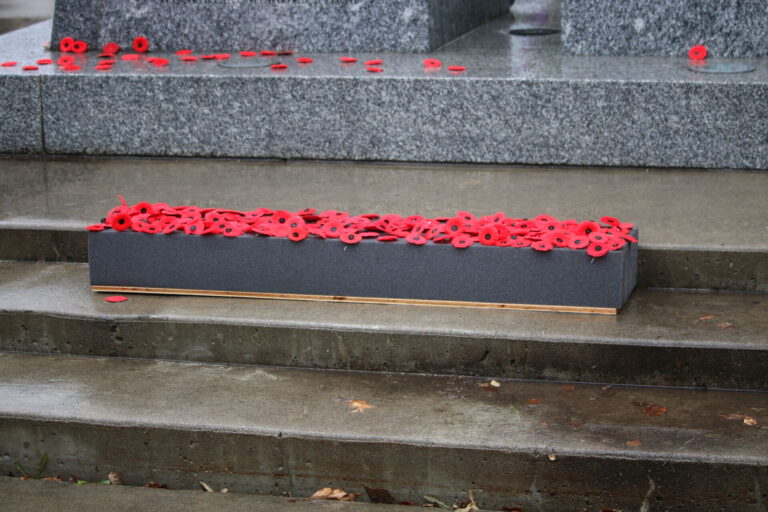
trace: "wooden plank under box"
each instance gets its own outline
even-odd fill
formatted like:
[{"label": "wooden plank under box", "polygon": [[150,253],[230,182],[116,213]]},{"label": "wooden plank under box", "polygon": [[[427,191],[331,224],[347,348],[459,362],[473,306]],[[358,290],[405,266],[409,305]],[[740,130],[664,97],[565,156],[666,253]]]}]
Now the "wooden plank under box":
[{"label": "wooden plank under box", "polygon": [[592,258],[583,250],[556,248],[547,252],[539,252],[529,247],[522,248],[475,245],[461,250],[448,244],[411,245],[402,239],[387,243],[368,238],[355,245],[344,244],[337,239],[314,238],[296,242],[283,238],[247,234],[232,238],[216,235],[194,236],[178,232],[166,235],[124,231],[105,230],[89,233],[89,257],[92,290],[97,291],[385,303],[567,311],[612,314],[620,310],[637,282],[638,251],[636,242],[598,258]]}]

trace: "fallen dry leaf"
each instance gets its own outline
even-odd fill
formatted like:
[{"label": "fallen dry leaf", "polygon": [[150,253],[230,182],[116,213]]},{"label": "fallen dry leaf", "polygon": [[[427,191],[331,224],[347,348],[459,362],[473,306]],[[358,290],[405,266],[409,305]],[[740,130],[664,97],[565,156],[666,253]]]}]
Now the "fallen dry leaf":
[{"label": "fallen dry leaf", "polygon": [[538,405],[543,403],[542,400],[534,398],[531,398],[527,400],[527,403],[530,405]]},{"label": "fallen dry leaf", "polygon": [[111,485],[123,485],[123,481],[121,477],[118,473],[114,472],[110,472],[108,475],[108,480]]},{"label": "fallen dry leaf", "polygon": [[567,384],[562,386],[562,390],[566,392],[571,392],[575,391],[575,386],[570,384]]},{"label": "fallen dry leaf", "polygon": [[371,409],[376,407],[371,405],[365,400],[346,400],[346,403],[353,409],[349,412],[356,413],[363,413],[367,409]]},{"label": "fallen dry leaf", "polygon": [[228,492],[228,488],[222,488],[220,491],[220,493],[225,494],[229,493]]},{"label": "fallen dry leaf", "polygon": [[556,454],[553,452],[548,455],[548,459],[551,461],[555,461],[557,458]]},{"label": "fallen dry leaf", "polygon": [[725,329],[731,329],[733,328],[733,324],[729,322],[720,322],[722,323],[718,323],[717,326],[722,328]]},{"label": "fallen dry leaf", "polygon": [[636,447],[641,445],[641,441],[639,440],[632,440],[630,441],[626,441],[625,444],[626,446],[631,447]]},{"label": "fallen dry leaf", "polygon": [[353,493],[348,493],[341,489],[333,489],[329,487],[326,487],[314,493],[309,499],[325,500],[346,501],[354,501],[358,495]]},{"label": "fallen dry leaf", "polygon": [[665,407],[661,406],[657,404],[653,404],[642,402],[633,402],[633,405],[640,407],[642,407],[646,415],[651,416],[661,416],[669,410]]},{"label": "fallen dry leaf", "polygon": [[200,484],[206,492],[215,492],[211,486],[210,486],[206,483],[202,481],[199,481]]},{"label": "fallen dry leaf", "polygon": [[395,500],[391,493],[387,490],[382,488],[370,488],[364,485],[364,488],[369,498],[372,503],[385,504],[394,504]]},{"label": "fallen dry leaf", "polygon": [[743,423],[748,426],[755,426],[757,425],[757,421],[753,418],[748,416],[743,419]]},{"label": "fallen dry leaf", "polygon": [[702,321],[707,320],[714,319],[715,317],[715,315],[706,315],[698,318],[698,320]]}]

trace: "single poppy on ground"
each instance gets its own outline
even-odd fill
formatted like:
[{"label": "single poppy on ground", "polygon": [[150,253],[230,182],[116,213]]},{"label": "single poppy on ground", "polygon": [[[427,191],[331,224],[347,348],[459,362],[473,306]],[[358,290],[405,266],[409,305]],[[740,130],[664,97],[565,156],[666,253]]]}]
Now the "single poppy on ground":
[{"label": "single poppy on ground", "polygon": [[168,59],[162,58],[155,58],[152,62],[153,65],[157,67],[163,67],[167,66],[170,62]]},{"label": "single poppy on ground", "polygon": [[112,70],[112,66],[110,65],[105,65],[107,66],[102,65],[98,65],[94,67],[94,70],[99,71],[110,71]]},{"label": "single poppy on ground", "polygon": [[223,53],[219,54],[215,54],[215,59],[218,60],[227,60],[231,58],[231,55],[227,53]]},{"label": "single poppy on ground", "polygon": [[39,65],[48,65],[53,64],[53,60],[51,59],[40,59],[35,62]]},{"label": "single poppy on ground", "polygon": [[589,244],[589,240],[587,236],[575,235],[570,238],[568,242],[568,248],[576,250],[586,248]]},{"label": "single poppy on ground", "polygon": [[543,225],[549,223],[553,222],[557,222],[557,219],[547,214],[541,214],[536,216],[533,220]]},{"label": "single poppy on ground", "polygon": [[204,55],[201,55],[200,58],[204,60],[214,60],[216,59],[216,55],[212,54],[208,54]]},{"label": "single poppy on ground", "polygon": [[87,52],[88,48],[88,46],[86,42],[82,41],[75,41],[72,45],[71,50],[74,54],[75,53],[81,54]]},{"label": "single poppy on ground", "polygon": [[374,60],[369,60],[365,62],[365,65],[368,66],[379,66],[383,64],[383,60],[381,59],[372,59]]},{"label": "single poppy on ground", "polygon": [[276,70],[284,70],[288,69],[288,65],[283,63],[279,63],[271,65],[271,69]]},{"label": "single poppy on ground", "polygon": [[378,241],[383,242],[394,242],[400,239],[399,238],[399,237],[392,235],[382,235],[377,238]]},{"label": "single poppy on ground", "polygon": [[118,62],[114,59],[106,59],[99,62],[99,65],[113,65],[117,63]]},{"label": "single poppy on ground", "polygon": [[268,50],[264,50],[260,52],[261,57],[262,56],[268,57],[271,56],[276,56],[276,52],[274,51]]},{"label": "single poppy on ground", "polygon": [[193,50],[189,49],[181,49],[183,50],[178,50],[176,53],[177,56],[187,56],[192,54],[193,52]]},{"label": "single poppy on ground", "polygon": [[127,213],[123,212],[111,215],[107,218],[107,223],[111,227],[117,231],[124,231],[128,229],[132,224],[132,220],[131,216]]},{"label": "single poppy on ground", "polygon": [[702,45],[695,45],[689,49],[688,55],[689,59],[694,60],[701,60],[706,59],[708,54],[708,50],[706,46]]},{"label": "single poppy on ground", "polygon": [[442,67],[443,63],[439,60],[434,58],[428,58],[423,61],[423,65],[428,68],[437,68]]},{"label": "single poppy on ground", "polygon": [[22,69],[24,71],[35,71],[39,69],[38,66],[32,65],[25,65],[27,66],[23,66]]},{"label": "single poppy on ground", "polygon": [[140,53],[146,53],[149,49],[150,45],[149,41],[146,37],[140,36],[134,39],[132,43],[132,47],[135,52]]},{"label": "single poppy on ground", "polygon": [[102,52],[105,54],[114,54],[119,52],[120,51],[120,47],[117,43],[113,42],[109,42],[102,48]]},{"label": "single poppy on ground", "polygon": [[107,226],[103,223],[97,223],[99,224],[94,224],[86,227],[85,229],[86,229],[90,231],[103,231]]},{"label": "single poppy on ground", "polygon": [[498,229],[493,225],[486,225],[480,229],[479,233],[478,238],[481,244],[491,246],[496,244],[500,238]]},{"label": "single poppy on ground", "polygon": [[60,40],[59,49],[60,51],[65,52],[70,52],[72,51],[72,47],[75,41],[74,38],[70,37],[65,37]]},{"label": "single poppy on ground", "polygon": [[579,224],[576,228],[575,233],[581,236],[588,236],[590,233],[601,230],[601,226],[597,222],[591,221],[584,221]]},{"label": "single poppy on ground", "polygon": [[128,298],[124,296],[110,296],[105,298],[105,301],[111,303],[115,303],[124,302],[128,300]]},{"label": "single poppy on ground", "polygon": [[245,57],[246,58],[258,56],[258,52],[252,51],[241,51],[240,54],[241,57]]},{"label": "single poppy on ground", "polygon": [[140,56],[137,54],[126,54],[121,56],[122,61],[134,61],[139,60]]},{"label": "single poppy on ground", "polygon": [[203,235],[205,228],[205,224],[200,220],[184,225],[184,232],[188,235]]},{"label": "single poppy on ground", "polygon": [[464,234],[460,234],[452,238],[451,243],[452,246],[461,249],[467,248],[474,244],[475,241],[474,238]]},{"label": "single poppy on ground", "polygon": [[341,241],[347,244],[357,244],[362,240],[362,236],[358,233],[354,231],[345,231],[338,237]]},{"label": "single poppy on ground", "polygon": [[8,61],[6,62],[2,62],[4,63],[0,64],[0,67],[14,67],[18,64],[17,63],[16,61]]},{"label": "single poppy on ground", "polygon": [[460,73],[466,71],[466,67],[464,66],[463,66],[452,65],[447,67],[448,70],[455,73]]},{"label": "single poppy on ground", "polygon": [[609,245],[599,242],[592,242],[587,248],[587,255],[594,257],[601,257],[607,254],[609,250]]},{"label": "single poppy on ground", "polygon": [[384,72],[384,69],[379,67],[373,66],[367,66],[366,69],[366,71],[373,73],[379,73]]},{"label": "single poppy on ground", "polygon": [[530,246],[535,250],[541,252],[545,252],[553,250],[553,246],[550,242],[542,240],[534,243]]},{"label": "single poppy on ground", "polygon": [[555,232],[560,230],[562,226],[562,223],[558,221],[553,219],[554,220],[544,221],[545,222],[539,221],[543,232]]},{"label": "single poppy on ground", "polygon": [[315,61],[311,58],[307,57],[300,57],[296,59],[297,63],[302,64],[310,64],[314,62]]},{"label": "single poppy on ground", "polygon": [[306,239],[309,233],[307,229],[303,226],[299,226],[289,230],[288,237],[291,241],[298,242]]},{"label": "single poppy on ground", "polygon": [[198,57],[194,56],[186,55],[188,56],[182,56],[181,59],[184,62],[194,62],[198,61]]},{"label": "single poppy on ground", "polygon": [[356,63],[358,58],[345,56],[344,57],[340,57],[339,60],[343,63]]},{"label": "single poppy on ground", "polygon": [[423,245],[427,243],[426,237],[419,233],[413,232],[404,238],[409,243],[415,245]]}]

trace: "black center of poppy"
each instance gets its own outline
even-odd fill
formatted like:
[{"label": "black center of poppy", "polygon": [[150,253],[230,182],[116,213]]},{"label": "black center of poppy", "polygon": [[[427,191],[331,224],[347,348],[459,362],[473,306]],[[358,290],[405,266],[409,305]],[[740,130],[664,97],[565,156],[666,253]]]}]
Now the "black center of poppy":
[{"label": "black center of poppy", "polygon": [[591,234],[593,230],[589,228],[586,228],[585,232],[587,233],[585,234]]},{"label": "black center of poppy", "polygon": [[458,226],[454,225],[453,225],[449,228],[453,231],[457,231],[458,230]]},{"label": "black center of poppy", "polygon": [[487,240],[491,240],[492,239],[492,235],[488,233],[485,235],[485,239]]},{"label": "black center of poppy", "polygon": [[192,226],[188,229],[190,229],[190,231],[196,231],[197,227],[196,226]]},{"label": "black center of poppy", "polygon": [[100,221],[101,223],[105,223],[106,222],[106,218],[102,218]]},{"label": "black center of poppy", "polygon": [[282,217],[278,219],[278,222],[282,224],[283,223],[285,223],[287,219]]},{"label": "black center of poppy", "polygon": [[554,231],[555,230],[555,226],[553,225],[551,225],[546,228],[550,231]]},{"label": "black center of poppy", "polygon": [[142,214],[146,214],[147,213],[147,209],[145,208],[143,208],[140,210]]},{"label": "black center of poppy", "polygon": [[602,249],[604,248],[600,245],[596,245],[595,248],[595,250],[600,251],[604,250]]},{"label": "black center of poppy", "polygon": [[330,230],[332,232],[336,232],[337,230],[337,228],[335,227],[331,227]]},{"label": "black center of poppy", "polygon": [[225,231],[228,233],[231,233],[232,231],[232,229],[231,228],[227,228]]},{"label": "black center of poppy", "polygon": [[350,241],[355,239],[355,235],[349,235],[348,237],[348,241],[349,239]]},{"label": "black center of poppy", "polygon": [[125,219],[122,218],[118,220],[118,223],[121,225],[125,224]]}]

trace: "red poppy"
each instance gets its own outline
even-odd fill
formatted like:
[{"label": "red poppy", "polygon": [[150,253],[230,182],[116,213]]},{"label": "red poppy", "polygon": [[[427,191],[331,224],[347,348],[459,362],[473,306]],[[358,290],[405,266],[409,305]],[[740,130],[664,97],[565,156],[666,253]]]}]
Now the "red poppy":
[{"label": "red poppy", "polygon": [[40,59],[35,62],[39,65],[48,65],[53,64],[53,60],[51,59]]},{"label": "red poppy", "polygon": [[541,252],[545,252],[549,251],[553,249],[553,245],[550,242],[542,240],[534,243],[530,246],[535,250]]},{"label": "red poppy", "polygon": [[112,66],[110,65],[102,66],[104,65],[98,65],[94,67],[94,70],[99,71],[110,71],[112,70]]},{"label": "red poppy", "polygon": [[544,236],[544,240],[550,243],[556,247],[563,248],[568,247],[568,245],[570,238],[568,234],[564,232],[560,231],[555,231],[553,232],[549,232]]},{"label": "red poppy", "polygon": [[582,236],[587,236],[591,233],[595,231],[601,231],[601,226],[597,222],[591,221],[584,221],[579,224],[576,228],[576,234]]},{"label": "red poppy", "polygon": [[368,66],[367,68],[366,66],[366,71],[373,73],[380,73],[384,71],[384,69],[379,67],[373,66]]},{"label": "red poppy", "polygon": [[613,237],[608,240],[607,243],[609,250],[609,251],[613,251],[622,249],[626,244],[625,240],[621,238],[617,238]]},{"label": "red poppy", "polygon": [[59,48],[61,52],[70,52],[72,51],[72,47],[75,41],[74,38],[70,37],[65,37],[60,40]]},{"label": "red poppy", "polygon": [[205,225],[202,221],[198,221],[192,222],[184,225],[184,232],[188,235],[200,235],[204,234],[205,229]]},{"label": "red poppy", "polygon": [[113,229],[117,231],[124,231],[128,229],[132,224],[132,220],[131,216],[127,213],[120,213],[114,214],[109,216],[106,223]]},{"label": "red poppy", "polygon": [[587,236],[575,235],[570,238],[568,242],[568,248],[576,250],[586,248],[589,244],[589,240]]},{"label": "red poppy", "polygon": [[423,65],[427,68],[437,68],[442,67],[443,63],[440,60],[432,58],[428,58],[423,61]]},{"label": "red poppy", "polygon": [[99,65],[112,65],[117,63],[118,62],[114,59],[106,59],[99,62]]},{"label": "red poppy", "polygon": [[343,63],[355,63],[357,62],[357,58],[345,56],[338,59]]},{"label": "red poppy", "polygon": [[399,238],[399,237],[392,235],[382,235],[377,238],[378,241],[383,242],[394,242],[400,239]]},{"label": "red poppy", "polygon": [[170,62],[168,59],[160,58],[156,58],[152,63],[154,66],[159,67],[163,67],[167,66]]},{"label": "red poppy", "polygon": [[689,49],[688,55],[689,59],[694,60],[701,60],[706,59],[708,54],[708,50],[706,46],[702,45],[695,45]]},{"label": "red poppy", "polygon": [[88,48],[88,46],[86,42],[82,41],[76,41],[72,44],[71,48],[71,52],[81,54],[87,52]]},{"label": "red poppy", "polygon": [[258,56],[258,53],[254,51],[241,51],[240,54],[241,57],[245,57],[245,58]]},{"label": "red poppy", "polygon": [[299,226],[289,230],[288,237],[291,241],[297,242],[301,241],[307,238],[308,234],[309,234],[306,228],[302,227],[303,226]]},{"label": "red poppy", "polygon": [[194,56],[182,56],[181,59],[182,61],[187,62],[194,62],[198,61],[198,57]]},{"label": "red poppy", "polygon": [[480,229],[479,233],[478,238],[481,244],[491,246],[496,244],[500,238],[499,234],[499,230],[493,225],[486,225]]},{"label": "red poppy", "polygon": [[459,73],[466,71],[466,68],[467,67],[463,66],[452,65],[447,67],[448,70],[452,72]]},{"label": "red poppy", "polygon": [[133,50],[137,53],[145,53],[149,50],[150,44],[148,39],[142,36],[139,36],[134,39],[132,43]]},{"label": "red poppy", "polygon": [[15,61],[8,61],[7,62],[3,62],[1,65],[0,63],[0,67],[13,67],[17,65],[17,62]]},{"label": "red poppy", "polygon": [[383,64],[383,60],[381,59],[372,59],[374,60],[369,60],[365,62],[365,65],[368,66],[379,66]]},{"label": "red poppy", "polygon": [[274,51],[269,50],[265,50],[260,52],[260,55],[263,56],[267,57],[268,56],[276,56],[276,52]]},{"label": "red poppy", "polygon": [[302,64],[310,64],[314,62],[312,58],[306,57],[300,57],[296,59],[297,63]]},{"label": "red poppy", "polygon": [[272,64],[271,67],[272,70],[284,70],[288,69],[288,65],[283,63],[279,63],[275,64]]},{"label": "red poppy", "polygon": [[135,61],[139,59],[140,57],[139,55],[135,54],[124,54],[126,55],[122,55],[121,59],[124,61]]},{"label": "red poppy", "polygon": [[218,60],[227,60],[231,58],[231,55],[227,53],[223,53],[219,54],[215,54],[215,59]]},{"label": "red poppy", "polygon": [[174,219],[166,223],[162,231],[165,234],[169,234],[176,230],[181,229],[183,225],[182,221],[178,219]]},{"label": "red poppy", "polygon": [[618,226],[621,224],[620,223],[619,219],[612,217],[607,216],[603,216],[601,219],[601,223],[611,226]]},{"label": "red poppy", "polygon": [[24,71],[35,71],[39,69],[37,66],[33,65],[25,65],[27,66],[23,66],[22,69]]},{"label": "red poppy", "polygon": [[335,220],[327,223],[323,226],[321,231],[324,236],[330,238],[338,238],[340,234],[344,231],[344,225],[341,221]]},{"label": "red poppy", "polygon": [[628,234],[622,234],[621,237],[622,238],[627,241],[637,243],[638,241],[636,238]]},{"label": "red poppy", "polygon": [[177,56],[187,56],[192,54],[193,52],[193,50],[189,49],[181,49],[183,50],[178,50],[176,53]]},{"label": "red poppy", "polygon": [[113,42],[109,42],[103,47],[102,52],[106,54],[114,54],[119,52],[120,51],[120,47],[117,43]]},{"label": "red poppy", "polygon": [[129,213],[136,215],[154,215],[157,213],[154,208],[152,204],[147,202],[141,202],[130,208]]},{"label": "red poppy", "polygon": [[594,257],[601,257],[607,254],[609,250],[608,244],[600,242],[592,242],[587,248],[587,255]]},{"label": "red poppy", "polygon": [[461,249],[467,248],[474,244],[475,241],[474,238],[464,234],[460,234],[452,238],[451,245],[454,247]]},{"label": "red poppy", "polygon": [[89,230],[90,231],[103,231],[107,226],[106,224],[102,223],[97,223],[99,224],[94,224],[86,227],[85,229]]},{"label": "red poppy", "polygon": [[596,231],[591,233],[590,233],[588,239],[589,237],[590,242],[598,242],[602,243],[606,241],[609,237],[610,236],[601,231]]},{"label": "red poppy", "polygon": [[362,236],[358,233],[354,231],[345,231],[338,237],[341,241],[347,244],[357,244],[362,240]]},{"label": "red poppy", "polygon": [[216,59],[216,55],[210,54],[206,54],[208,55],[201,55],[200,58],[204,60],[212,60]]},{"label": "red poppy", "polygon": [[295,54],[295,51],[291,50],[283,50],[276,52],[277,55],[282,56],[291,56]]},{"label": "red poppy", "polygon": [[62,69],[65,71],[69,72],[73,71],[77,71],[81,70],[81,67],[76,65],[70,64],[71,65],[66,65],[61,68]]},{"label": "red poppy", "polygon": [[159,233],[163,230],[162,229],[159,225],[155,224],[152,224],[148,223],[143,227],[142,231],[145,233],[154,234]]},{"label": "red poppy", "polygon": [[427,238],[422,234],[417,232],[410,232],[404,239],[409,243],[415,245],[423,245],[428,242]]},{"label": "red poppy", "polygon": [[128,300],[128,298],[124,296],[111,296],[105,298],[105,301],[111,303],[115,303],[124,302]]},{"label": "red poppy", "polygon": [[513,239],[511,242],[512,247],[520,248],[527,247],[531,246],[532,242],[531,241],[524,238],[516,238],[518,239]]},{"label": "red poppy", "polygon": [[221,230],[221,234],[226,237],[236,237],[240,236],[244,234],[244,230],[242,226],[235,222],[230,222]]}]

